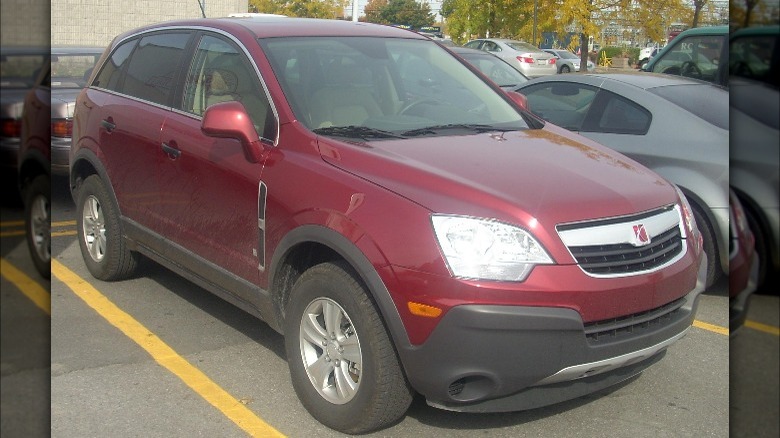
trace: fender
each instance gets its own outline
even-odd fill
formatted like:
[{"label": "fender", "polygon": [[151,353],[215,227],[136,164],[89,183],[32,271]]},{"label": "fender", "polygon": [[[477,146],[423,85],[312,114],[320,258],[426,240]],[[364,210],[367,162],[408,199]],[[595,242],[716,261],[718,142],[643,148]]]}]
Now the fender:
[{"label": "fender", "polygon": [[[280,274],[283,261],[294,247],[303,243],[319,243],[329,248],[337,253],[352,266],[371,294],[396,345],[399,353],[411,345],[399,313],[384,282],[363,250],[371,251],[375,247],[372,242],[365,241],[361,248],[341,234],[329,228],[319,225],[303,225],[291,231],[281,240],[272,257],[269,284],[276,285],[276,277]],[[384,260],[380,252],[375,249],[374,257]],[[277,312],[277,318],[281,319],[281,312]],[[277,326],[282,327],[281,321],[277,321]]]}]

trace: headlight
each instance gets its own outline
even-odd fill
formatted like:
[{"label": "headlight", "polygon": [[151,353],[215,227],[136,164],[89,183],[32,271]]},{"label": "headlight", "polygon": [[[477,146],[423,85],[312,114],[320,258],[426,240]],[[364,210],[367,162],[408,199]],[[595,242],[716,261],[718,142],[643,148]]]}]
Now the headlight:
[{"label": "headlight", "polygon": [[536,264],[553,264],[552,260],[545,250],[529,232],[517,227],[491,220],[457,216],[434,215],[431,220],[440,247],[452,274],[457,277],[464,278],[503,281],[523,281]]},{"label": "headlight", "polygon": [[683,192],[675,184],[675,188],[677,192],[681,205],[683,219],[685,223],[686,232],[687,236],[689,236],[694,239],[699,239],[699,232],[696,223],[692,208]]}]

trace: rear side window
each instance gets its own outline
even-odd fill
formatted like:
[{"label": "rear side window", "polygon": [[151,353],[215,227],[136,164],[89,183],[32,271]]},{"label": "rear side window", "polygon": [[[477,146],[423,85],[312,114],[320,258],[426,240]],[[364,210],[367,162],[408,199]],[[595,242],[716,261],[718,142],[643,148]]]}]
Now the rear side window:
[{"label": "rear side window", "polygon": [[103,68],[93,85],[128,95],[151,102],[164,105],[170,105],[176,82],[184,49],[190,37],[190,33],[182,32],[159,33],[142,37],[138,42],[134,41],[123,44],[117,49]]},{"label": "rear side window", "polygon": [[127,62],[138,40],[136,39],[124,43],[118,47],[104,65],[102,69],[92,84],[93,86],[119,92],[120,88],[122,72],[126,69]]},{"label": "rear side window", "polygon": [[[602,105],[592,107],[594,125],[592,127],[590,123],[585,125],[582,131],[642,135],[648,131],[652,117],[648,111],[636,103],[611,92],[602,89],[600,98],[605,100]],[[598,108],[603,108],[603,111],[599,111]]]}]

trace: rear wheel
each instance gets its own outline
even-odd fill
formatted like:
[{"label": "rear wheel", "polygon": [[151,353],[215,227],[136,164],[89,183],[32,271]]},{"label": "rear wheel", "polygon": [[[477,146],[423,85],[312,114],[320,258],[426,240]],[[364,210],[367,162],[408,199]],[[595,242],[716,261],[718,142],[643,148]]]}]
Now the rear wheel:
[{"label": "rear wheel", "polygon": [[294,285],[287,308],[284,326],[286,351],[293,385],[301,402],[313,417],[330,428],[349,434],[364,433],[390,425],[404,415],[412,400],[412,392],[401,369],[400,362],[382,321],[364,286],[354,276],[348,266],[340,263],[323,263],[307,270]]},{"label": "rear wheel", "polygon": [[84,261],[89,271],[95,278],[108,281],[125,279],[133,274],[138,263],[140,255],[129,250],[122,233],[118,207],[101,180],[96,174],[86,178],[79,189],[77,205],[77,227],[79,243]]},{"label": "rear wheel", "polygon": [[50,222],[51,214],[51,185],[49,177],[45,175],[38,175],[25,191],[25,200],[24,204],[25,210],[26,240],[36,270],[45,278],[51,278],[51,226]]}]

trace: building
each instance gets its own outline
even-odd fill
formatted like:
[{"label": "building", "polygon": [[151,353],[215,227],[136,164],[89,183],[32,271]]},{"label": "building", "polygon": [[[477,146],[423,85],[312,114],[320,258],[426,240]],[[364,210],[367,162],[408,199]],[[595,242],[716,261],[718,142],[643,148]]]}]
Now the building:
[{"label": "building", "polygon": [[[232,13],[248,13],[248,0],[96,0],[51,0],[51,20],[50,41],[52,45],[86,45],[107,46],[115,36],[125,31],[148,24],[168,20],[207,17],[225,17]],[[27,3],[20,0],[13,0],[19,3]]]}]

